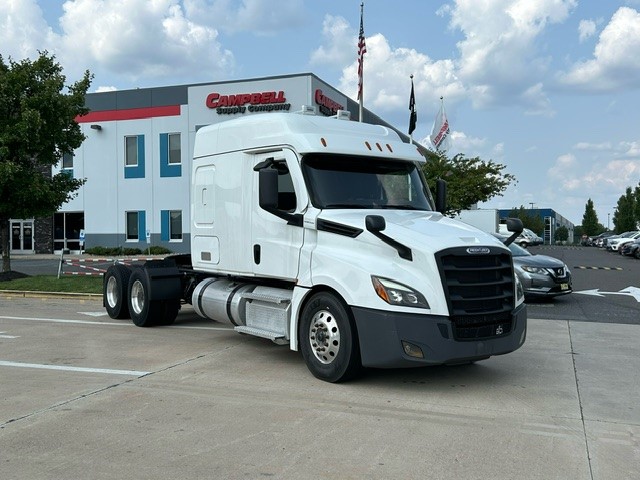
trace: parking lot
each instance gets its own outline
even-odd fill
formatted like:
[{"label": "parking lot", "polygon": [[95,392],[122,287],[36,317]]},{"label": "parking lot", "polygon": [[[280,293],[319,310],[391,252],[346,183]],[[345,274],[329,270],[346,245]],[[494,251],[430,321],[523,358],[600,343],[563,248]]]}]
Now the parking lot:
[{"label": "parking lot", "polygon": [[529,304],[529,335],[523,349],[468,366],[394,370],[371,370],[360,380],[338,385],[321,382],[309,374],[299,354],[262,339],[238,335],[227,327],[199,318],[186,306],[174,326],[144,330],[106,316],[99,298],[65,299],[0,293],[0,462],[3,479],[46,478],[203,478],[370,479],[409,478],[450,479],[637,479],[640,468],[640,261],[591,248],[541,247],[530,250],[563,259],[573,272],[574,293],[548,301]]}]

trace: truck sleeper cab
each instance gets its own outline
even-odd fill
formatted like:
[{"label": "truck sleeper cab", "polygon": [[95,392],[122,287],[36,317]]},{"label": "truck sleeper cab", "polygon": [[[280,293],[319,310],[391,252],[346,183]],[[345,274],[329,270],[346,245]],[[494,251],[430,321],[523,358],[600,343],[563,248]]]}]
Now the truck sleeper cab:
[{"label": "truck sleeper cab", "polygon": [[402,142],[396,133],[384,127],[310,115],[270,113],[233,120],[200,129],[195,138],[191,198],[191,254],[145,265],[132,273],[117,265],[105,274],[105,305],[110,315],[129,315],[140,326],[173,322],[180,299],[192,304],[199,316],[232,324],[237,331],[270,339],[300,351],[312,375],[334,383],[354,377],[364,367],[390,368],[470,362],[517,350],[526,338],[526,305],[514,274],[509,250],[497,239],[463,223],[447,218],[437,211],[420,167],[424,159],[413,146]]}]

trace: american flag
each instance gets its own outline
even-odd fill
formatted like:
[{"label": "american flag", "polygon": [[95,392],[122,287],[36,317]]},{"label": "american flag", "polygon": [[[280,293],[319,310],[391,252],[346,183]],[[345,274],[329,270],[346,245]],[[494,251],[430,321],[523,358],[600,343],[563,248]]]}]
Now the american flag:
[{"label": "american flag", "polygon": [[366,48],[364,32],[363,25],[363,3],[361,3],[361,14],[359,35],[358,44],[358,90],[357,99],[361,100],[362,96],[363,86],[363,75],[364,53],[366,53]]}]

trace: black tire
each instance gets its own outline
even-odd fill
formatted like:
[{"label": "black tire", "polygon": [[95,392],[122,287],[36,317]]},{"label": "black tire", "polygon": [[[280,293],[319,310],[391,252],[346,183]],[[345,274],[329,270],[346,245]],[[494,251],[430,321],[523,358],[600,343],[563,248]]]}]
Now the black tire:
[{"label": "black tire", "polygon": [[109,316],[114,319],[124,319],[129,318],[128,296],[129,280],[131,273],[130,268],[120,264],[114,264],[109,267],[103,278],[103,303]]},{"label": "black tire", "polygon": [[362,369],[360,353],[356,329],[350,310],[339,298],[329,292],[320,292],[313,295],[304,307],[302,311],[299,329],[300,348],[308,368],[313,375],[322,380],[334,383],[345,381],[353,378],[359,374]]},{"label": "black tire", "polygon": [[130,317],[135,325],[141,327],[150,327],[156,325],[166,317],[165,311],[166,309],[164,300],[157,300],[153,301],[149,300],[150,294],[150,284],[146,271],[142,268],[136,268],[130,275],[128,289],[128,301]]}]

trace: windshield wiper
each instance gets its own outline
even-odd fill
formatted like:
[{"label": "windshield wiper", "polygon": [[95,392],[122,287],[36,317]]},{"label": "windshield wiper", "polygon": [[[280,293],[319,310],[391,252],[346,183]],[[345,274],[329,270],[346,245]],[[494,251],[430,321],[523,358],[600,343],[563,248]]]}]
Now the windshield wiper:
[{"label": "windshield wiper", "polygon": [[368,205],[359,204],[345,203],[329,203],[331,204],[326,204],[321,207],[324,208],[356,208],[360,209],[365,208],[374,208],[374,206]]},{"label": "windshield wiper", "polygon": [[409,204],[388,204],[382,207],[383,208],[388,209],[409,210],[426,210]]}]

